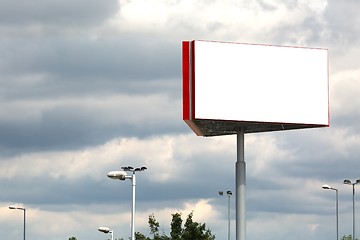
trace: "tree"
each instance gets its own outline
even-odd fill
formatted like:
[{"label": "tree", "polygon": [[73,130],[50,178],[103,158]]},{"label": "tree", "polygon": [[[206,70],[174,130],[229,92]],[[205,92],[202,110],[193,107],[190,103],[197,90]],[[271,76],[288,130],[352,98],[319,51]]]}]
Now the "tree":
[{"label": "tree", "polygon": [[[341,239],[342,240],[352,240],[352,235],[351,234],[347,236],[344,235]],[[358,240],[358,238],[355,238],[355,240]]]},{"label": "tree", "polygon": [[206,227],[205,223],[201,224],[201,223],[194,222],[192,218],[193,216],[193,212],[191,212],[188,216],[184,225],[184,231],[183,229],[182,239],[185,240],[191,239],[204,240],[214,240],[215,238],[216,237],[210,233],[212,232],[208,229],[206,229]]},{"label": "tree", "polygon": [[69,240],[77,240],[76,237],[70,237]]},{"label": "tree", "polygon": [[154,240],[159,238],[159,229],[160,225],[159,222],[157,222],[155,218],[154,213],[150,215],[149,214],[149,219],[148,221],[150,229],[150,233],[154,236],[153,237]]},{"label": "tree", "polygon": [[149,240],[151,239],[146,237],[146,236],[139,232],[135,232],[135,240]]},{"label": "tree", "polygon": [[176,214],[172,214],[171,230],[170,235],[172,240],[181,240],[182,230],[182,222],[181,213],[174,213]]},{"label": "tree", "polygon": [[[160,225],[158,221],[155,218],[154,214],[150,214],[149,217],[148,221],[150,229],[150,234],[154,235],[153,236],[153,240],[169,240],[171,239],[164,234],[160,236],[159,229],[160,231]],[[150,238],[147,239],[151,240]]]},{"label": "tree", "polygon": [[207,230],[205,223],[199,223],[193,221],[193,211],[187,217],[184,226],[182,225],[183,221],[181,217],[181,213],[172,214],[171,228],[170,237],[169,237],[164,234],[160,236],[159,232],[160,224],[156,220],[154,214],[149,215],[149,219],[148,221],[150,229],[150,232],[153,236],[153,238],[147,238],[143,235],[135,240],[189,240],[193,239],[200,240],[214,240],[215,236],[211,232],[208,228]]}]

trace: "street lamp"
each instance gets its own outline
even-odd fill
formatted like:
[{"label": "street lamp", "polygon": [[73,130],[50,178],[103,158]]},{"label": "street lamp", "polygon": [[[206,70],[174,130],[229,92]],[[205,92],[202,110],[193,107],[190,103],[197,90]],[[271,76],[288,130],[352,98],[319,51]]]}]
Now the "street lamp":
[{"label": "street lamp", "polygon": [[9,205],[9,209],[10,209],[14,210],[12,209],[22,210],[23,212],[23,240],[25,240],[25,229],[26,223],[25,225],[26,221],[26,209],[22,207],[10,206]]},{"label": "street lamp", "polygon": [[[127,167],[121,167],[122,171],[112,171],[107,174],[108,177],[112,179],[118,180],[122,180],[129,179],[132,181],[132,207],[131,226],[131,240],[135,240],[135,219],[134,221],[135,213],[135,194],[136,180],[135,173],[141,171],[143,171],[147,169],[146,167],[136,168],[134,169],[133,167],[129,166]],[[127,172],[131,172],[132,174],[131,176],[127,175]]]},{"label": "street lamp", "polygon": [[356,182],[353,183],[349,180],[345,179],[343,182],[343,183],[348,185],[352,185],[353,193],[353,198],[352,196],[353,204],[353,237],[351,237],[355,240],[356,239],[355,236],[355,199],[354,201],[355,193],[355,189],[354,187],[355,185],[360,183],[360,179],[357,179]]},{"label": "street lamp", "polygon": [[[228,240],[230,240],[230,197],[232,194],[232,192],[231,191],[227,191],[226,193],[228,196]],[[218,191],[219,195],[222,196],[223,196],[224,192],[223,194],[223,191]]]},{"label": "street lamp", "polygon": [[326,184],[325,183],[322,187],[323,189],[328,190],[332,190],[336,191],[336,239],[339,240],[338,231],[338,189],[332,187]]},{"label": "street lamp", "polygon": [[111,230],[107,227],[100,227],[99,226],[98,231],[102,232],[106,234],[110,233],[111,235],[111,240],[113,240],[113,230]]}]

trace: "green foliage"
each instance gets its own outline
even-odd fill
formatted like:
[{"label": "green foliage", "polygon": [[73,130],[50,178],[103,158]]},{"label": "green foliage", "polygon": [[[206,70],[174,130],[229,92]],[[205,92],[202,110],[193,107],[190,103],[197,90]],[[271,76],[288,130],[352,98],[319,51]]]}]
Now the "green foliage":
[{"label": "green foliage", "polygon": [[[150,214],[148,221],[150,232],[151,237],[147,237],[147,236],[139,232],[135,232],[135,240],[215,240],[215,236],[211,233],[210,229],[207,229],[205,223],[200,223],[193,221],[193,211],[187,217],[184,225],[183,222],[181,213],[177,213],[171,214],[172,216],[171,226],[170,237],[164,234],[165,233],[160,234],[160,226],[159,222],[155,218],[155,214]],[[77,240],[74,237],[68,240]],[[344,240],[350,240],[348,239],[341,239]],[[117,240],[123,240],[121,238]]]},{"label": "green foliage", "polygon": [[159,235],[159,228],[160,226],[159,222],[156,221],[154,214],[150,214],[152,215],[149,215],[149,219],[148,221],[150,229],[150,233],[153,235],[153,239],[158,239]]},{"label": "green foliage", "polygon": [[154,214],[149,215],[149,219],[148,221],[150,229],[150,233],[152,234],[153,238],[147,238],[143,235],[139,236],[136,240],[188,240],[192,239],[201,240],[214,240],[215,236],[211,232],[208,228],[207,230],[205,223],[199,223],[193,221],[193,211],[187,217],[184,226],[182,226],[183,221],[181,217],[181,213],[172,214],[171,228],[170,237],[166,236],[165,234],[161,235],[159,234],[160,224],[156,220]]},{"label": "green foliage", "polygon": [[201,240],[214,240],[215,238],[216,237],[212,235],[210,230],[208,229],[206,229],[206,227],[205,223],[201,224],[201,223],[194,222],[192,218],[193,216],[193,212],[191,212],[188,216],[184,225],[184,227],[182,235],[182,240],[194,239]]},{"label": "green foliage", "polygon": [[[154,214],[150,214],[149,217],[148,221],[150,229],[150,234],[154,235],[153,236],[153,240],[170,240],[170,238],[163,234],[164,235],[160,235],[159,231],[160,229],[160,225],[159,223],[155,218]],[[150,238],[147,239],[151,240]]]},{"label": "green foliage", "polygon": [[182,230],[182,221],[183,221],[181,217],[181,213],[174,213],[176,214],[172,214],[171,230],[170,235],[172,240],[181,240]]},{"label": "green foliage", "polygon": [[[345,235],[340,239],[343,240],[353,240],[352,237],[351,233],[350,235],[346,236]],[[358,240],[358,238],[355,238],[355,240]]]},{"label": "green foliage", "polygon": [[69,240],[77,240],[76,237],[70,237]]},{"label": "green foliage", "polygon": [[149,240],[151,239],[146,237],[146,236],[139,232],[135,232],[135,240]]}]

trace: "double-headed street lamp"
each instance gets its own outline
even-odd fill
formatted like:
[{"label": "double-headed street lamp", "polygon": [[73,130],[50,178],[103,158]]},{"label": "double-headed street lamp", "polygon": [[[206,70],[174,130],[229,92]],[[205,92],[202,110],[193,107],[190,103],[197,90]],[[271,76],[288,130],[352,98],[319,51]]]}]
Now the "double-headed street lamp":
[{"label": "double-headed street lamp", "polygon": [[338,229],[338,189],[332,187],[326,184],[325,184],[321,187],[324,189],[328,190],[332,190],[336,191],[336,239],[339,240]]},{"label": "double-headed street lamp", "polygon": [[[135,194],[136,180],[135,173],[141,171],[143,171],[147,169],[146,167],[136,168],[134,168],[130,166],[126,167],[121,167],[122,171],[112,171],[107,174],[108,177],[112,179],[118,180],[122,180],[129,179],[132,181],[132,206],[131,225],[131,240],[135,240],[135,218],[134,220],[135,214]],[[127,175],[127,171],[132,173],[132,175]]]},{"label": "double-headed street lamp", "polygon": [[9,209],[13,209],[22,210],[23,212],[23,240],[25,240],[25,234],[26,218],[26,209],[22,207],[10,206],[9,205]]},{"label": "double-headed street lamp", "polygon": [[99,226],[98,231],[102,232],[106,234],[110,233],[111,235],[111,240],[113,240],[113,230],[109,229],[111,228],[105,227],[100,227]]},{"label": "double-headed street lamp", "polygon": [[353,234],[352,238],[355,240],[356,239],[355,236],[355,198],[354,200],[355,196],[355,189],[354,187],[355,185],[360,183],[360,179],[357,179],[353,184],[349,179],[348,181],[347,179],[343,181],[343,183],[348,185],[352,185],[353,195],[352,199],[353,201]]},{"label": "double-headed street lamp", "polygon": [[[232,194],[232,192],[231,191],[227,191],[226,193],[228,196],[228,240],[230,240],[230,198]],[[223,191],[218,191],[219,195],[222,196],[224,195]]]}]

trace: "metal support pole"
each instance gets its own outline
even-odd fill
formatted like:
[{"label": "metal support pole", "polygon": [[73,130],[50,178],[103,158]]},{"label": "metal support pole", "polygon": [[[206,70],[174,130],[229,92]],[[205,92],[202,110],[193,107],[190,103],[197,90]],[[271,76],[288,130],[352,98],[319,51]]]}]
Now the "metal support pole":
[{"label": "metal support pole", "polygon": [[246,238],[246,190],[246,164],[244,160],[244,129],[240,129],[237,133],[237,151],[236,174],[236,240],[245,240]]},{"label": "metal support pole", "polygon": [[23,232],[23,239],[25,240],[25,234],[26,236],[25,232],[26,220],[26,210],[24,207],[23,212],[24,210],[24,215],[23,216],[24,220],[22,221],[24,221]]},{"label": "metal support pole", "polygon": [[135,240],[135,194],[136,180],[135,173],[133,173],[132,178],[132,208],[131,225],[131,240]]},{"label": "metal support pole", "polygon": [[353,202],[353,235],[352,239],[355,240],[356,240],[355,233],[355,189],[354,187],[355,183],[353,183],[352,186],[353,194],[352,198]]},{"label": "metal support pole", "polygon": [[227,193],[228,197],[228,240],[230,240],[230,196],[232,195],[228,194]]},{"label": "metal support pole", "polygon": [[336,188],[336,239],[339,240],[339,231],[338,216],[338,191]]}]

